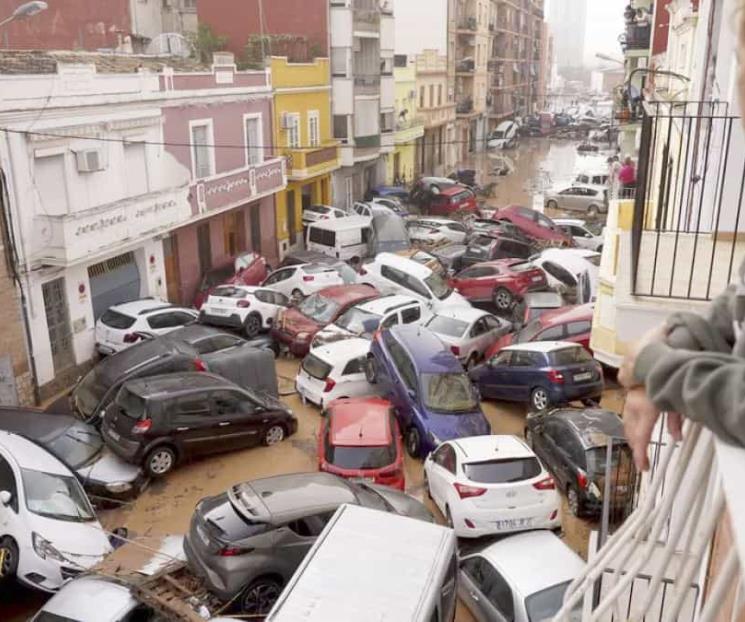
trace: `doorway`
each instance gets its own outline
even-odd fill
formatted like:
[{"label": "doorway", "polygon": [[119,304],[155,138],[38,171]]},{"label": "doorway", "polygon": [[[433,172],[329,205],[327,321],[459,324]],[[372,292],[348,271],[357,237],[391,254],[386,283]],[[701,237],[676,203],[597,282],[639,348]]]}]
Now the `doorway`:
[{"label": "doorway", "polygon": [[139,298],[141,285],[140,272],[133,252],[128,252],[87,267],[94,319],[96,320],[111,306]]},{"label": "doorway", "polygon": [[261,203],[257,203],[250,206],[250,218],[251,250],[258,254],[262,254],[261,243],[261,215],[260,211],[261,207]]},{"label": "doorway", "polygon": [[69,314],[65,294],[65,281],[64,276],[42,284],[43,298],[54,371],[55,375],[74,365],[74,356],[72,346],[72,338],[69,321]]},{"label": "doorway", "polygon": [[295,190],[287,190],[286,195],[287,224],[290,246],[295,246],[297,235],[296,228],[295,193]]},{"label": "doorway", "polygon": [[163,240],[164,255],[164,262],[166,281],[167,295],[168,301],[176,304],[181,303],[180,284],[180,278],[178,256],[178,239],[175,233]]}]

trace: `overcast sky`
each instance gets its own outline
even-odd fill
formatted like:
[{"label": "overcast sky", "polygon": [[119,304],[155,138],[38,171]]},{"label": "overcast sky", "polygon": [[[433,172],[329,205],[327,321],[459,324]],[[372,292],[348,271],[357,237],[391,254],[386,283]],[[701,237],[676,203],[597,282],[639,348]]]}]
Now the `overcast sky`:
[{"label": "overcast sky", "polygon": [[[446,0],[395,0],[396,52],[403,54],[414,54],[426,48],[436,48],[445,54],[446,42]],[[588,0],[588,14],[585,58],[588,63],[595,64],[595,53],[600,52],[620,59],[621,53],[617,39],[623,28],[623,9],[629,0]],[[562,2],[562,0],[547,0],[547,9],[550,2]]]}]

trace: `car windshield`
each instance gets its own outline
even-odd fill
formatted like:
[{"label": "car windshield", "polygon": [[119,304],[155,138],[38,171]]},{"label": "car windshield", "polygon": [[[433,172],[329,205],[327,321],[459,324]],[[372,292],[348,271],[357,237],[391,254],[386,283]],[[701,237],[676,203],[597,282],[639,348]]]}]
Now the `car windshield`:
[{"label": "car windshield", "polygon": [[422,384],[424,388],[424,402],[428,409],[438,412],[449,413],[472,412],[478,409],[479,404],[473,387],[466,373],[457,372],[442,374],[422,374]]},{"label": "car windshield", "polygon": [[467,322],[444,316],[436,315],[428,322],[427,327],[434,332],[443,335],[453,337],[461,337],[469,327]]},{"label": "car windshield", "polygon": [[336,322],[338,326],[356,335],[362,335],[371,336],[377,329],[379,325],[381,317],[380,316],[358,308],[352,308],[340,316]]},{"label": "car windshield", "polygon": [[431,275],[424,279],[425,284],[428,286],[434,296],[439,300],[443,300],[449,297],[454,289],[437,273],[433,272]]},{"label": "car windshield", "polygon": [[308,354],[303,360],[301,366],[304,371],[313,378],[320,380],[325,380],[333,367],[313,354]]},{"label": "car windshield", "polygon": [[303,301],[298,308],[301,313],[310,319],[320,324],[327,324],[332,321],[339,308],[339,304],[335,301],[325,297],[318,293],[310,296]]},{"label": "car windshield", "polygon": [[515,343],[524,343],[532,341],[542,329],[542,325],[539,318],[536,318],[526,325],[516,336]]},{"label": "car windshield", "polygon": [[87,417],[91,416],[99,403],[104,396],[108,388],[104,383],[99,370],[95,367],[86,374],[73,391],[73,395],[76,409],[83,415]]},{"label": "car windshield", "polygon": [[21,471],[27,507],[29,511],[42,516],[54,519],[79,522],[95,521],[95,515],[79,482],[75,477],[48,473],[29,469],[22,468]]},{"label": "car windshield", "polygon": [[73,470],[80,468],[90,462],[99,455],[103,447],[103,441],[96,429],[83,423],[70,426],[65,432],[48,443],[47,449]]},{"label": "car windshield", "polygon": [[379,469],[393,464],[396,460],[396,454],[395,441],[388,445],[380,446],[348,446],[327,444],[325,454],[327,462],[343,469]]},{"label": "car windshield", "polygon": [[541,467],[537,458],[529,457],[528,458],[497,460],[484,461],[464,464],[463,469],[469,480],[480,483],[498,484],[519,482],[537,477],[541,472]]},{"label": "car windshield", "polygon": [[[597,446],[586,450],[585,454],[589,473],[596,474],[603,474],[607,466],[607,446]],[[631,466],[632,460],[630,448],[626,445],[614,444],[611,457],[611,468],[615,469],[620,465]]]},{"label": "car windshield", "polygon": [[[552,619],[559,610],[563,604],[564,595],[571,582],[569,581],[541,590],[527,597],[525,601],[525,605],[529,622],[546,622]],[[568,618],[569,622],[578,622],[581,620],[582,606],[580,602],[570,613]]]},{"label": "car windshield", "polygon": [[593,360],[591,355],[583,348],[579,346],[565,348],[555,351],[550,354],[550,359],[553,364],[558,366],[589,362]]}]

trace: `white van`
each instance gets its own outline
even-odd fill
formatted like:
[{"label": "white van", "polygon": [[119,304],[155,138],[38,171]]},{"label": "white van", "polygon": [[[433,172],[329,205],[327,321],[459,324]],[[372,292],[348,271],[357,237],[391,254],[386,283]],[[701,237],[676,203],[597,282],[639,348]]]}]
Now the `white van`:
[{"label": "white van", "polygon": [[519,127],[517,123],[513,121],[504,121],[493,130],[488,137],[486,146],[490,149],[505,149],[517,146],[518,140],[518,133]]},{"label": "white van", "polygon": [[457,547],[455,534],[451,529],[407,517],[358,506],[342,505],[333,516],[285,588],[267,617],[265,622],[371,622],[383,620],[410,622],[452,622],[455,614],[457,587]]},{"label": "white van", "polygon": [[315,222],[308,225],[306,233],[306,249],[319,252],[331,257],[343,260],[349,260],[355,258],[361,259],[367,256],[372,232],[370,218],[359,216],[348,216],[350,217]]}]

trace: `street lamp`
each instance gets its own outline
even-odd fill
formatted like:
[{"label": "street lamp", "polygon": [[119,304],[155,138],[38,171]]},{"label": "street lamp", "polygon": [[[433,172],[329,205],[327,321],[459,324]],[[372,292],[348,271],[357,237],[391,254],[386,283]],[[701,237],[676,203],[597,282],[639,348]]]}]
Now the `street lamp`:
[{"label": "street lamp", "polygon": [[49,8],[47,2],[40,0],[34,0],[32,1],[23,3],[16,8],[10,17],[0,21],[0,26],[2,26],[17,19],[29,18]]}]

